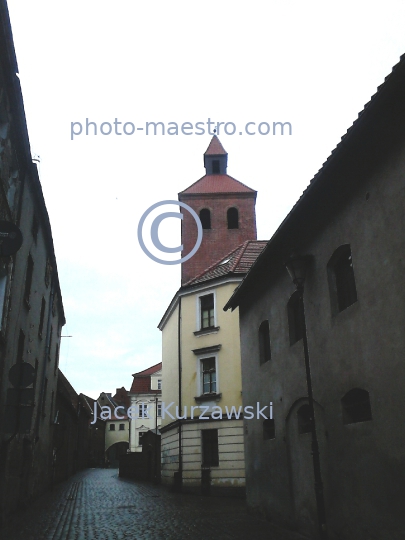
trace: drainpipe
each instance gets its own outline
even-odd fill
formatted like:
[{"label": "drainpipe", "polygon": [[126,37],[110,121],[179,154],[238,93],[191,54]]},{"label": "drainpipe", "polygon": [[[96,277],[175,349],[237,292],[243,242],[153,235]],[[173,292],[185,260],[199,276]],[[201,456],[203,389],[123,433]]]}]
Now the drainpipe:
[{"label": "drainpipe", "polygon": [[[181,295],[179,298],[178,323],[178,372],[179,390],[178,397],[179,407],[179,411],[182,411],[182,367],[181,344]],[[178,423],[178,443],[179,447],[178,452],[179,467],[178,472],[178,484],[177,486],[180,492],[182,488],[183,478],[182,448],[182,422],[179,418]]]}]

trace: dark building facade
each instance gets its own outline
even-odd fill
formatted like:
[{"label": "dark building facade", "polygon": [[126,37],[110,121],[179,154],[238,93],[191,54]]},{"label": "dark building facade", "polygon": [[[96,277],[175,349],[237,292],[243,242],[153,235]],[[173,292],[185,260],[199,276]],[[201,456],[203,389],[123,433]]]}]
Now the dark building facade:
[{"label": "dark building facade", "polygon": [[[10,255],[4,253],[4,239],[0,243],[0,487],[0,515],[2,520],[17,507],[22,506],[50,486],[52,479],[52,435],[55,405],[61,329],[65,320],[50,224],[36,167],[32,160],[12,35],[6,1],[0,0],[0,220],[18,227],[22,234],[22,244],[18,251]],[[14,380],[11,373],[19,375]],[[29,376],[24,380],[23,371]]]},{"label": "dark building facade", "polygon": [[87,411],[89,412],[88,429],[87,462],[86,466],[92,468],[97,468],[104,467],[106,463],[105,454],[105,436],[106,422],[102,419],[100,414],[101,412],[99,408],[98,409],[95,418],[94,413],[95,405],[96,400],[80,393],[80,397],[86,405]]},{"label": "dark building facade", "polygon": [[[245,421],[246,482],[249,506],[263,512],[273,521],[317,538],[318,531],[314,484],[314,466],[311,455],[312,421],[310,416],[303,347],[305,323],[314,402],[316,435],[319,446],[321,475],[329,538],[343,540],[396,539],[405,538],[405,408],[404,401],[405,361],[405,290],[403,285],[405,242],[405,59],[404,55],[362,112],[276,232],[241,285],[228,302],[225,309],[239,307],[241,334],[243,405],[273,402],[273,423],[257,419]],[[304,287],[305,320],[295,287],[285,268],[285,262],[293,254],[310,255]]]},{"label": "dark building facade", "polygon": [[53,482],[59,482],[65,480],[78,471],[88,466],[89,456],[90,450],[89,446],[90,440],[90,423],[92,415],[83,397],[78,395],[69,382],[59,369],[58,374],[57,390],[53,423]]}]

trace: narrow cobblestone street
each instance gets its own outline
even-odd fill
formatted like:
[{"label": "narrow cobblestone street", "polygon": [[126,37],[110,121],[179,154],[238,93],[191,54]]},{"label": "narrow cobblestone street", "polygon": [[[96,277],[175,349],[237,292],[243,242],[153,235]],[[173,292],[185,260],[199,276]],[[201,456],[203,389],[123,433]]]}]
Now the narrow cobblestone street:
[{"label": "narrow cobblestone street", "polygon": [[118,471],[113,469],[90,469],[76,475],[68,481],[55,487],[53,491],[37,501],[26,511],[15,516],[2,533],[1,539],[8,540],[117,540],[132,539],[136,540],[175,539],[230,539],[303,540],[302,536],[281,530],[262,519],[251,516],[247,513],[245,501],[236,499],[169,493],[165,488],[144,483],[123,480],[118,477]]}]

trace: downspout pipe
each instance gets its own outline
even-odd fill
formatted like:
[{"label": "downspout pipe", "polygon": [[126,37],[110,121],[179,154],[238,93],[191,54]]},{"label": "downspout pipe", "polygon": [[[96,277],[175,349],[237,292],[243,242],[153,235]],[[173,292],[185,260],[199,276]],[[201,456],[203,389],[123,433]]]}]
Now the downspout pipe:
[{"label": "downspout pipe", "polygon": [[[178,397],[179,411],[182,411],[182,360],[181,337],[181,323],[182,319],[181,312],[181,295],[179,298],[178,321],[178,380],[179,384]],[[178,488],[180,492],[182,490],[183,478],[182,446],[182,422],[180,418],[178,421],[178,461],[179,465],[178,472]]]}]

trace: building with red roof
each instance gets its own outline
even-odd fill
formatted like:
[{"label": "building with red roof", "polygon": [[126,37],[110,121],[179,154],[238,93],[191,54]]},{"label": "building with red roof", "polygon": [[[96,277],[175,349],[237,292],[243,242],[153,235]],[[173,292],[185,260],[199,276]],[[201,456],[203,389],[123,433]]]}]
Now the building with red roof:
[{"label": "building with red roof", "polygon": [[162,384],[162,363],[158,363],[140,372],[133,374],[133,380],[129,395],[131,403],[131,409],[133,412],[130,419],[130,452],[142,452],[142,440],[145,433],[150,430],[158,430],[161,423],[161,406]]},{"label": "building with red roof", "polygon": [[[227,174],[227,160],[228,156],[217,136],[214,135],[204,155],[204,166],[206,170],[206,174],[186,189],[178,194],[179,200],[187,204],[199,215],[203,228],[203,239],[200,247],[195,255],[190,259],[182,264],[182,284],[188,282],[218,260],[229,251],[237,247],[245,241],[257,239],[256,229],[255,208],[257,192]],[[197,237],[197,225],[189,212],[184,212],[182,228],[182,244],[184,248],[184,254],[189,253],[195,245]]]},{"label": "building with red roof", "polygon": [[[162,335],[162,371],[163,375],[161,439],[162,449],[162,482],[180,489],[201,492],[244,493],[245,484],[240,343],[238,315],[222,309],[266,245],[266,241],[256,240],[255,191],[227,174],[227,154],[217,136],[213,136],[204,156],[206,175],[179,194],[179,199],[192,207],[199,216],[203,227],[203,241],[197,253],[182,265],[182,285],[173,298],[159,324]],[[196,226],[188,213],[184,212],[182,231],[182,243],[187,254],[192,248],[196,237]]]}]

